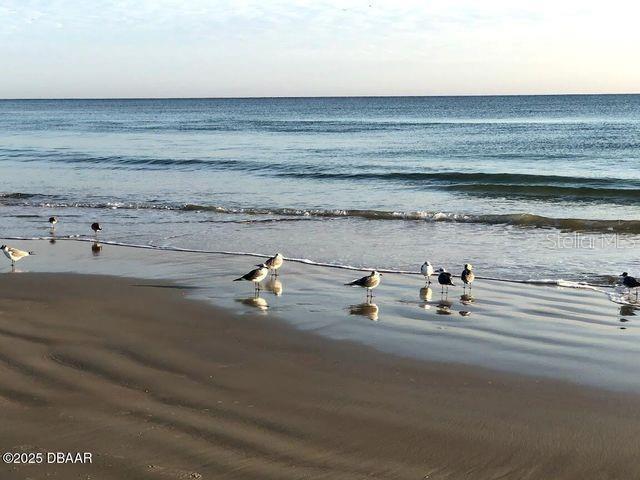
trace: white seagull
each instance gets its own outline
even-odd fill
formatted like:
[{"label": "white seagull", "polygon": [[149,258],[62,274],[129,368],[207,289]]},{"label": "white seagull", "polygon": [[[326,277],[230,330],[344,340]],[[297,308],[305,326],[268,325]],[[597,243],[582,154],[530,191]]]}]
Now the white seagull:
[{"label": "white seagull", "polygon": [[374,270],[371,274],[345,284],[345,285],[350,286],[358,286],[367,289],[367,298],[372,298],[373,294],[372,290],[376,288],[380,283],[382,274]]},{"label": "white seagull", "polygon": [[252,270],[246,274],[234,280],[235,281],[249,281],[254,283],[255,289],[256,291],[260,291],[260,282],[266,278],[269,272],[269,269],[265,263],[258,265],[257,264],[258,268]]},{"label": "white seagull", "polygon": [[277,276],[278,275],[277,270],[283,265],[284,259],[283,255],[280,253],[276,253],[276,255],[268,259],[264,263],[271,272],[273,274]]},{"label": "white seagull", "polygon": [[15,263],[25,257],[36,254],[34,252],[24,251],[4,245],[3,244],[0,248],[7,258],[11,260],[12,264],[12,268],[15,267]]},{"label": "white seagull", "polygon": [[425,261],[420,270],[421,274],[424,276],[427,281],[428,284],[432,283],[431,282],[430,278],[434,273],[434,269],[430,262],[429,261]]}]

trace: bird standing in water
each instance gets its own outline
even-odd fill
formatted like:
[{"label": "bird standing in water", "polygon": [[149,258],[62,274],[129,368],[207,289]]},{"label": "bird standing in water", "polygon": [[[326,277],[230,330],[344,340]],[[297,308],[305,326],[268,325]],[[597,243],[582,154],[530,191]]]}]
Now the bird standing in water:
[{"label": "bird standing in water", "polygon": [[51,216],[48,221],[51,227],[52,232],[54,229],[55,231],[55,226],[58,222],[58,221],[57,217],[53,216]]},{"label": "bird standing in water", "polygon": [[255,265],[259,268],[252,270],[246,274],[234,280],[234,281],[249,281],[254,283],[255,291],[257,293],[261,290],[260,282],[266,278],[269,272],[269,269],[265,263],[259,265]]},{"label": "bird standing in water", "polygon": [[91,229],[93,230],[96,237],[97,238],[99,230],[100,231],[102,231],[102,229],[99,223],[98,222],[94,222],[93,224],[92,222]]},{"label": "bird standing in water", "polygon": [[434,269],[430,262],[429,261],[425,261],[423,265],[421,267],[421,273],[425,278],[427,280],[427,284],[431,284],[431,282],[430,278],[434,273]]},{"label": "bird standing in water", "polygon": [[441,267],[438,271],[439,275],[438,276],[438,282],[442,287],[442,292],[444,295],[445,289],[446,286],[446,291],[448,295],[448,286],[456,286],[452,283],[451,274],[451,273],[446,271],[446,269],[442,268]]},{"label": "bird standing in water", "polygon": [[376,288],[380,283],[382,274],[374,270],[371,274],[360,278],[351,282],[344,284],[350,286],[358,286],[366,289],[367,293],[367,300],[373,299],[373,294],[372,290]]},{"label": "bird standing in water", "polygon": [[270,271],[273,275],[278,276],[278,269],[283,265],[284,259],[283,255],[281,253],[277,253],[276,255],[266,260],[264,264],[268,267]]},{"label": "bird standing in water", "polygon": [[24,251],[4,245],[1,245],[0,249],[5,255],[9,259],[11,260],[12,264],[12,271],[15,267],[15,263],[20,260],[28,256],[35,255],[35,253],[28,251]]},{"label": "bird standing in water", "polygon": [[475,276],[472,270],[473,270],[473,266],[472,265],[468,263],[464,265],[464,269],[461,275],[461,280],[462,280],[464,284],[464,288],[465,292],[466,290],[467,285],[471,291],[471,285],[473,282],[475,278]]},{"label": "bird standing in water", "polygon": [[640,282],[639,282],[633,277],[629,276],[627,272],[623,272],[621,276],[622,277],[623,285],[629,289],[629,297],[631,294],[631,289],[636,289],[636,303],[638,300],[638,290],[637,290],[640,286]]}]

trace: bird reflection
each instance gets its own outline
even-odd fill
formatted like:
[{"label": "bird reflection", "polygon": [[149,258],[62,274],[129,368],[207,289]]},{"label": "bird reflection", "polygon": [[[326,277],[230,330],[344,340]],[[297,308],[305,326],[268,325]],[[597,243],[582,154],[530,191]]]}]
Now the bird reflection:
[{"label": "bird reflection", "polygon": [[49,243],[52,244],[56,244],[56,240],[55,237],[53,237],[49,239]]},{"label": "bird reflection", "polygon": [[423,301],[419,305],[419,307],[428,310],[431,308],[430,302],[433,295],[433,291],[428,285],[423,287],[419,291],[419,298]]},{"label": "bird reflection", "polygon": [[257,309],[261,311],[266,311],[269,307],[268,302],[263,298],[259,296],[255,296],[242,299],[237,299],[237,301],[243,304]]},{"label": "bird reflection", "polygon": [[367,303],[358,304],[349,306],[349,313],[352,315],[357,315],[364,316],[368,318],[373,321],[378,321],[379,317],[379,307],[375,303],[365,302]]},{"label": "bird reflection", "polygon": [[635,307],[631,305],[622,305],[620,308],[620,315],[623,316],[634,316],[636,315],[635,311]]},{"label": "bird reflection", "polygon": [[283,285],[281,281],[278,276],[271,276],[265,285],[265,289],[270,292],[277,296],[281,296],[283,292]]},{"label": "bird reflection", "polygon": [[462,316],[466,317],[471,315],[471,312],[469,311],[461,311],[463,310],[459,311],[459,314]]},{"label": "bird reflection", "polygon": [[452,303],[451,301],[446,300],[442,300],[437,304],[437,308],[436,313],[442,315],[450,315],[453,313],[451,309]]},{"label": "bird reflection", "polygon": [[99,256],[101,253],[102,249],[102,245],[96,241],[92,243],[91,248],[92,254],[95,256]]},{"label": "bird reflection", "polygon": [[463,305],[470,305],[476,302],[475,297],[472,296],[471,293],[461,295],[460,300]]},{"label": "bird reflection", "polygon": [[426,302],[431,301],[433,295],[433,291],[429,286],[425,286],[420,289],[419,294],[420,299]]}]

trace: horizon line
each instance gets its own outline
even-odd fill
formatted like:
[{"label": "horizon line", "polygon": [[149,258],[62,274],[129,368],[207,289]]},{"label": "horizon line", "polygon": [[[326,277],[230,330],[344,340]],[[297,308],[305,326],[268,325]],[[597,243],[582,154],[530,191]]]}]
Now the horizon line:
[{"label": "horizon line", "polygon": [[280,96],[261,95],[251,96],[191,96],[179,97],[175,96],[141,97],[132,96],[130,97],[10,97],[0,98],[0,101],[27,101],[50,100],[238,100],[261,99],[324,99],[357,98],[448,98],[481,97],[533,97],[556,96],[619,96],[640,95],[640,92],[612,93],[541,93],[519,94],[443,94],[421,95],[298,95],[288,96],[284,95]]}]

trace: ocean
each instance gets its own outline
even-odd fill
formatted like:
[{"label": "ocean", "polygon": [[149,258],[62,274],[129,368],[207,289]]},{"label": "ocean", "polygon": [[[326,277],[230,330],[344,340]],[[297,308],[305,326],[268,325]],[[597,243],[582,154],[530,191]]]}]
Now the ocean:
[{"label": "ocean", "polygon": [[48,216],[58,216],[57,237],[90,235],[89,225],[96,220],[103,224],[103,239],[125,244],[205,251],[275,253],[312,262],[395,271],[417,271],[426,259],[457,273],[465,262],[475,264],[477,276],[524,281],[578,281],[601,285],[613,283],[623,270],[640,275],[640,95],[593,95],[585,96],[543,96],[96,100],[0,100],[0,215],[3,238],[48,238]]}]

